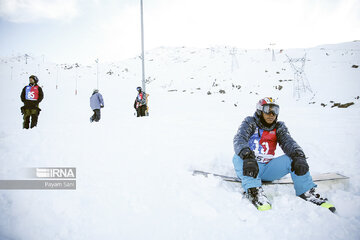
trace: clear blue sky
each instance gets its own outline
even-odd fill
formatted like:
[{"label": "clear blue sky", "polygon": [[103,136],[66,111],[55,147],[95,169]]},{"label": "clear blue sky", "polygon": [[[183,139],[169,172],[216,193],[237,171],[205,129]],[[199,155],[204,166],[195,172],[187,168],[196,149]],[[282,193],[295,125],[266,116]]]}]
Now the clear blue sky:
[{"label": "clear blue sky", "polygon": [[[207,47],[217,45],[235,46],[241,48],[266,48],[271,43],[276,43],[275,47],[279,48],[300,47],[310,47],[323,44],[360,40],[360,1],[356,0],[223,0],[144,0],[145,44],[146,51],[161,46],[174,46]],[[9,56],[20,53],[38,56],[42,55],[54,61],[66,62],[91,62],[98,57],[104,61],[114,61],[139,55],[141,50],[140,39],[140,0],[0,0],[0,56]]]}]

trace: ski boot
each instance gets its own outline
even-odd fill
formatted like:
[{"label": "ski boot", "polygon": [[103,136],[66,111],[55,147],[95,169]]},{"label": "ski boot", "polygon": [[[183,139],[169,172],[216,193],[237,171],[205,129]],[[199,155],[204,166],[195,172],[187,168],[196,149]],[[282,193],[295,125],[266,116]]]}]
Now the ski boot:
[{"label": "ski boot", "polygon": [[321,197],[319,193],[316,192],[315,188],[313,188],[308,191],[300,195],[299,197],[305,200],[313,203],[320,206],[328,209],[332,212],[334,213],[336,210],[335,206],[329,203],[327,198],[325,198]]},{"label": "ski boot", "polygon": [[246,196],[259,211],[264,211],[269,210],[271,209],[271,205],[262,188],[263,187],[256,187],[252,188],[248,188],[247,192]]}]

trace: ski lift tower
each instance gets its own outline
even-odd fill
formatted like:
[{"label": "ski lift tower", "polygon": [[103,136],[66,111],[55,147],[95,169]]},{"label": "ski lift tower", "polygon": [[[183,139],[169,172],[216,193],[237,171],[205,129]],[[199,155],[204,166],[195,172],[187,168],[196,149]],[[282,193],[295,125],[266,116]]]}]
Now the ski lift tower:
[{"label": "ski lift tower", "polygon": [[237,48],[233,47],[230,51],[230,55],[232,56],[232,63],[231,70],[233,73],[235,69],[239,69],[239,66],[238,61],[236,56],[237,52]]},{"label": "ski lift tower", "polygon": [[[144,41],[144,29],[143,12],[143,0],[140,0],[141,21],[141,45],[142,53],[141,57],[142,61],[142,90],[146,93],[146,87],[145,70],[145,66]],[[145,94],[145,98],[147,107],[146,112],[145,111],[146,116],[149,116],[148,99],[148,95],[149,94]]]},{"label": "ski lift tower", "polygon": [[144,53],[144,32],[143,15],[143,0],[140,0],[141,14],[141,45],[142,53],[141,57],[142,61],[142,88],[144,92],[146,92],[145,85],[145,70]]},{"label": "ski lift tower", "polygon": [[272,54],[272,60],[273,62],[276,61],[275,56],[274,50],[274,46],[277,44],[273,43],[270,43],[269,45],[271,46]]},{"label": "ski lift tower", "polygon": [[96,72],[97,80],[97,89],[99,89],[99,59],[98,57],[95,61],[97,65],[97,74]]},{"label": "ski lift tower", "polygon": [[25,61],[26,65],[27,63],[28,58],[29,58],[31,57],[27,54],[25,54]]},{"label": "ski lift tower", "polygon": [[291,66],[294,72],[294,87],[293,96],[298,100],[300,99],[302,95],[304,95],[308,92],[313,93],[311,87],[304,71],[305,64],[306,60],[306,52],[303,58],[291,58],[287,55],[286,55]]}]

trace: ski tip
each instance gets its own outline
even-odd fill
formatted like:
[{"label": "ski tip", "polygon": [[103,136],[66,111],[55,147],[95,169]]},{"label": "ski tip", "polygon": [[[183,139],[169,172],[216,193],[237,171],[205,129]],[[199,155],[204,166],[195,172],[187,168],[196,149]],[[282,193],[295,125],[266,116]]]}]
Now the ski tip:
[{"label": "ski tip", "polygon": [[269,204],[263,204],[265,205],[261,205],[257,206],[257,209],[260,211],[266,211],[271,209],[271,205]]},{"label": "ski tip", "polygon": [[319,206],[326,208],[328,208],[331,212],[335,213],[336,209],[335,206],[327,202],[323,203]]},{"label": "ski tip", "polygon": [[336,211],[336,208],[334,207],[330,207],[329,210],[333,213],[337,212]]}]

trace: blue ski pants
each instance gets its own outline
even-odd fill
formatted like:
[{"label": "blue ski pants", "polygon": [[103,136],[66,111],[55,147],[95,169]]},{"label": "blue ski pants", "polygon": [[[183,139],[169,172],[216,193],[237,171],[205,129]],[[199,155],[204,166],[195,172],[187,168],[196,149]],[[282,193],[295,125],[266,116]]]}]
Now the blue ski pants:
[{"label": "blue ski pants", "polygon": [[316,186],[316,184],[312,180],[312,178],[309,171],[304,176],[299,176],[292,172],[291,171],[291,158],[286,155],[281,156],[273,159],[267,164],[258,162],[259,169],[259,173],[257,178],[246,176],[243,175],[243,160],[239,156],[235,154],[233,158],[233,162],[237,176],[242,180],[242,186],[245,191],[250,188],[256,187],[260,187],[262,185],[262,181],[272,181],[277,180],[290,173],[293,181],[296,194],[298,196]]}]

